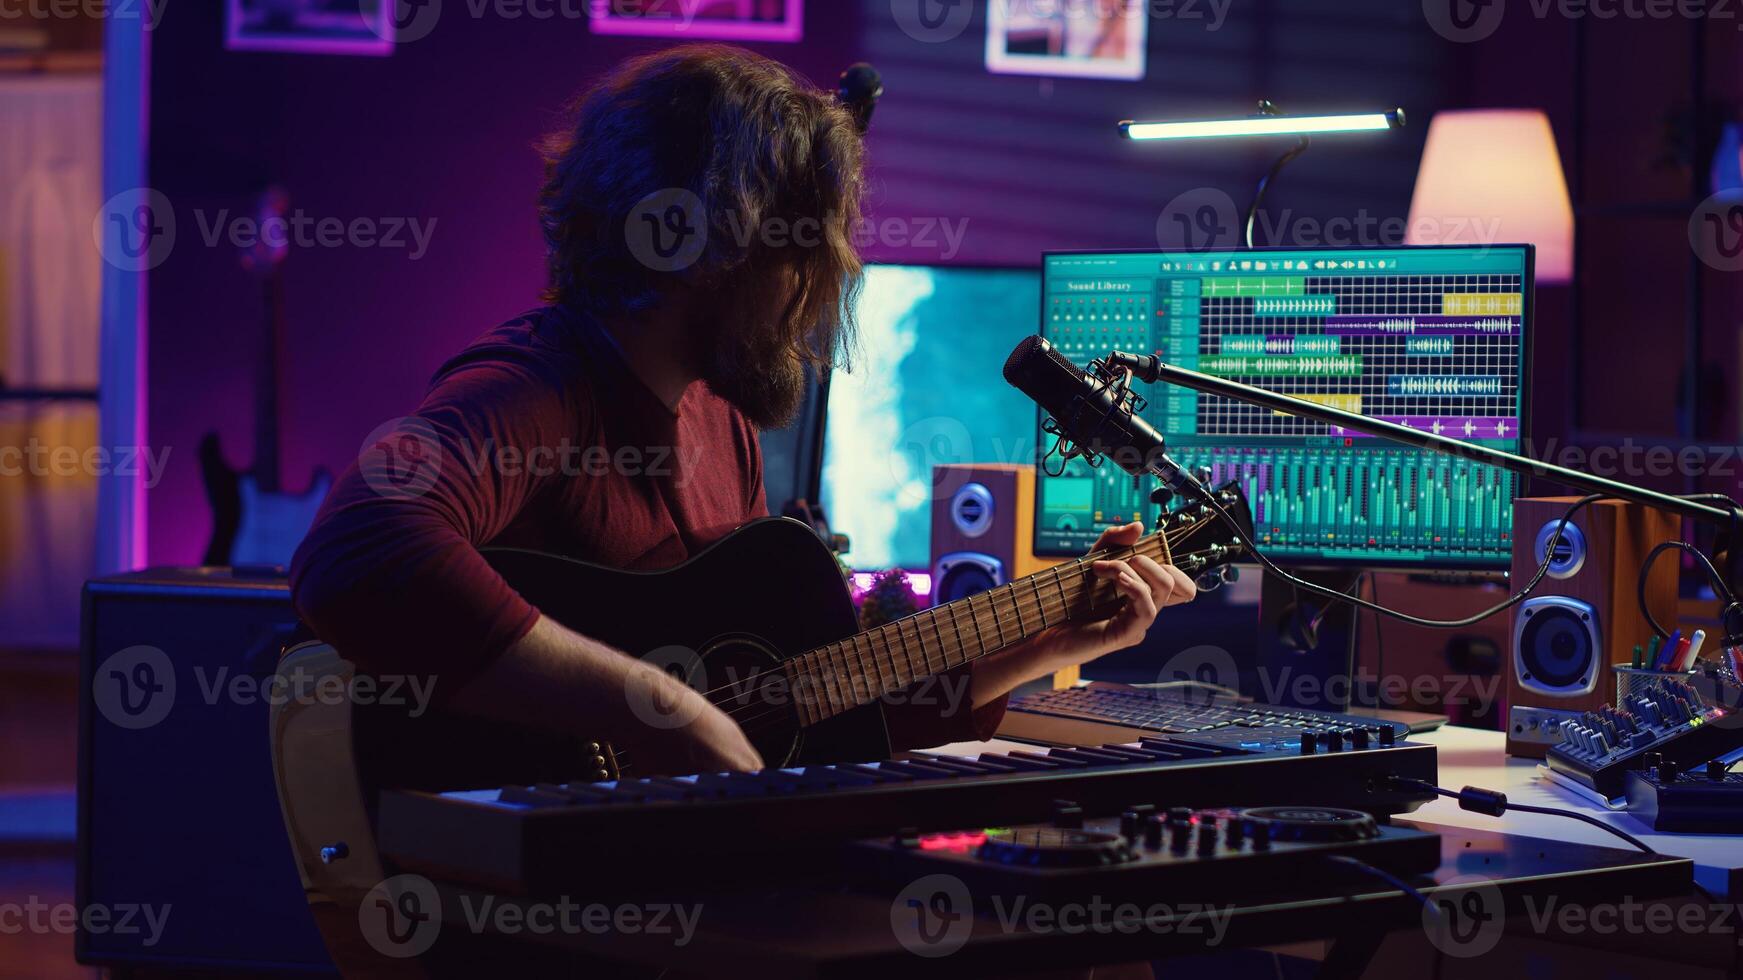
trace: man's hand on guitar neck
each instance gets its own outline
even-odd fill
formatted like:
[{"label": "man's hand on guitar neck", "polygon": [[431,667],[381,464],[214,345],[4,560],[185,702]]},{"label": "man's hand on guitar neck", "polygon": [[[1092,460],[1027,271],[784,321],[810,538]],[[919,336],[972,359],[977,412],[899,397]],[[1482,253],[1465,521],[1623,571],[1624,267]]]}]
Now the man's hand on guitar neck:
[{"label": "man's hand on guitar neck", "polygon": [[[761,769],[764,763],[734,719],[696,691],[660,669],[572,631],[547,618],[540,618],[531,631],[457,693],[455,707],[473,714],[591,738],[607,738],[628,753],[627,763],[639,772],[688,773]],[[970,697],[975,708],[991,703],[1023,683],[1139,643],[1164,607],[1190,602],[1197,592],[1189,575],[1139,554],[1125,560],[1096,561],[1091,573],[1112,583],[1125,601],[1116,615],[1102,621],[1061,625],[975,663]],[[1094,550],[1128,547],[1141,539],[1143,527],[1136,523],[1105,531]]]},{"label": "man's hand on guitar neck", "polygon": [[[1193,601],[1198,591],[1191,577],[1175,566],[1164,565],[1142,554],[1127,560],[1093,562],[1092,574],[1111,582],[1126,601],[1113,617],[1100,621],[1056,626],[1025,642],[985,658],[974,666],[972,700],[977,708],[1010,692],[1020,685],[1140,643],[1163,608]],[[1091,551],[1132,546],[1143,536],[1143,524],[1137,522],[1106,530]]]},{"label": "man's hand on guitar neck", "polygon": [[640,772],[685,773],[758,770],[764,763],[736,723],[707,698],[656,667],[569,630],[542,616],[530,631],[455,695],[455,707],[470,714],[592,738],[608,738],[628,755],[627,762]]}]

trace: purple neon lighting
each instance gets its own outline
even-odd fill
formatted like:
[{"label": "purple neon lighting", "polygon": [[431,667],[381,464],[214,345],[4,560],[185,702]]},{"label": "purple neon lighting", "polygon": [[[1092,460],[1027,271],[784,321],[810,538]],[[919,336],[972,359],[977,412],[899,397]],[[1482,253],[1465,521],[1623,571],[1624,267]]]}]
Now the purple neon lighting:
[{"label": "purple neon lighting", "polygon": [[[911,589],[916,596],[930,596],[932,592],[932,582],[930,573],[919,573],[909,572],[908,578]],[[856,597],[862,595],[870,589],[877,573],[867,572],[854,572],[853,577],[853,590]]]},{"label": "purple neon lighting", "polygon": [[[642,0],[637,6],[644,12],[636,17],[612,13],[609,0],[590,0],[589,15],[593,33],[607,35],[682,37],[743,41],[800,42],[803,37],[803,0],[784,0],[780,20],[753,20],[759,0]],[[719,7],[736,7],[731,18],[699,16]]]}]

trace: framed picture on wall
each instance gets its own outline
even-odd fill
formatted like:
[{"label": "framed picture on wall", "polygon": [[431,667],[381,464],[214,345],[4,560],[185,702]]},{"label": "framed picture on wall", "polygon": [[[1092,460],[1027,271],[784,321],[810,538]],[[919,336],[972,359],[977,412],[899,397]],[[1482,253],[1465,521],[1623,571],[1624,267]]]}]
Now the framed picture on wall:
[{"label": "framed picture on wall", "polygon": [[987,67],[993,73],[1065,77],[1140,80],[1146,75],[1147,4],[1135,0],[997,0],[988,5]]},{"label": "framed picture on wall", "polygon": [[388,55],[393,51],[395,34],[409,25],[394,23],[395,10],[406,5],[392,0],[227,0],[226,47],[231,50],[327,54]]},{"label": "framed picture on wall", "polygon": [[592,31],[597,34],[748,41],[797,42],[803,38],[803,0],[587,0]]}]

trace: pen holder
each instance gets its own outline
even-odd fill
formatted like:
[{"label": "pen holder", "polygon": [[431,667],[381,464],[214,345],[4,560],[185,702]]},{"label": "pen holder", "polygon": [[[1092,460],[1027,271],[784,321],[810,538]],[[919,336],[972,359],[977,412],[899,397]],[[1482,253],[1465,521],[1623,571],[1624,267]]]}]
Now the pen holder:
[{"label": "pen holder", "polygon": [[1694,675],[1694,671],[1663,671],[1637,668],[1624,664],[1615,664],[1613,668],[1615,679],[1615,704],[1620,704],[1624,698],[1645,689],[1658,680],[1673,678],[1688,682]]}]

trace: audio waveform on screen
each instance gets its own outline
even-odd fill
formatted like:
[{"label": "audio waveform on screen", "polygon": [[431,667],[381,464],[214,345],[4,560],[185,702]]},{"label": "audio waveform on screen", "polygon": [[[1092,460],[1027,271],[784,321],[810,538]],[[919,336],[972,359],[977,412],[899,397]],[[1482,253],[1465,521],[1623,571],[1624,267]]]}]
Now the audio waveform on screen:
[{"label": "audio waveform on screen", "polygon": [[1282,355],[1305,354],[1335,356],[1341,352],[1341,341],[1339,337],[1311,334],[1291,335],[1253,335],[1224,337],[1221,342],[1221,354]]},{"label": "audio waveform on screen", "polygon": [[1295,297],[1261,297],[1253,300],[1253,311],[1255,316],[1308,316],[1329,315],[1337,312],[1337,297],[1329,295],[1318,294]]},{"label": "audio waveform on screen", "polygon": [[1359,355],[1342,355],[1334,357],[1304,356],[1277,356],[1213,355],[1199,359],[1198,370],[1205,373],[1222,376],[1320,376],[1357,377],[1363,373],[1363,358]]},{"label": "audio waveform on screen", "polygon": [[1442,298],[1442,314],[1450,316],[1468,315],[1521,316],[1523,306],[1523,296],[1518,293],[1447,293]]},{"label": "audio waveform on screen", "polygon": [[1395,375],[1387,378],[1387,393],[1394,396],[1407,395],[1496,396],[1501,395],[1503,388],[1502,378],[1494,376],[1403,376]]},{"label": "audio waveform on screen", "polygon": [[1520,321],[1517,317],[1420,316],[1388,317],[1363,316],[1338,316],[1328,318],[1323,325],[1324,333],[1337,336],[1434,334],[1439,335],[1517,335]]}]

